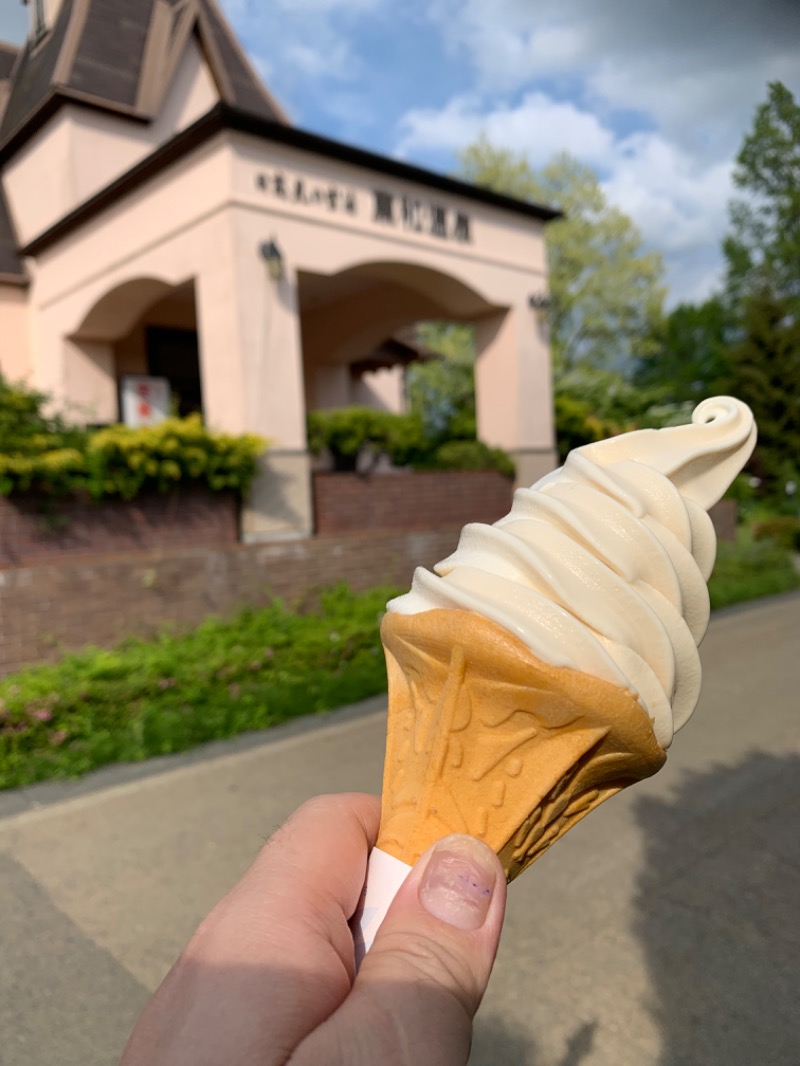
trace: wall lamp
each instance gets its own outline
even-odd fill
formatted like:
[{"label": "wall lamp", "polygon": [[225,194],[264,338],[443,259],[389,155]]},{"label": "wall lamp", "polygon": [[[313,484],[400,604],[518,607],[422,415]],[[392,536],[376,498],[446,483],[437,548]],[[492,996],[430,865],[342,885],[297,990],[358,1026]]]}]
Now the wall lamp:
[{"label": "wall lamp", "polygon": [[285,265],[282,253],[274,238],[262,243],[259,250],[261,257],[265,261],[269,275],[274,281],[279,281],[283,279],[285,275]]},{"label": "wall lamp", "polygon": [[536,312],[547,311],[551,305],[550,297],[544,293],[529,294],[528,303],[530,308]]}]

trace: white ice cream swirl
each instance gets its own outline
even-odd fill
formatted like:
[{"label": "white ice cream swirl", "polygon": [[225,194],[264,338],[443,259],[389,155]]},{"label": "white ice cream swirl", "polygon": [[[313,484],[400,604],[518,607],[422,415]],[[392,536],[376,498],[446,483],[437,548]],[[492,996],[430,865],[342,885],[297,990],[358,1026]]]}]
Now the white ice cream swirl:
[{"label": "white ice cream swirl", "polygon": [[716,537],[706,510],[722,496],[753,451],[756,429],[750,408],[734,398],[720,397],[704,401],[693,412],[691,425],[633,432],[575,449],[560,468],[528,489],[517,490],[511,512],[493,526],[472,523],[463,529],[456,552],[435,566],[435,574],[418,568],[409,593],[390,602],[389,610],[410,614],[437,608],[472,610],[513,632],[543,661],[580,670],[634,691],[653,721],[656,738],[665,749],[694,710],[700,693],[701,671],[697,647],[705,633],[709,616],[708,581],[716,555]]}]

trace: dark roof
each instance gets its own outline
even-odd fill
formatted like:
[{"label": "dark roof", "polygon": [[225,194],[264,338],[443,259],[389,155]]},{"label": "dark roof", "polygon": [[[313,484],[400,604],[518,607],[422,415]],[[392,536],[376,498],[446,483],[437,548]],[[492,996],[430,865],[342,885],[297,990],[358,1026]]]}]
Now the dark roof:
[{"label": "dark roof", "polygon": [[0,185],[0,281],[25,284],[28,280],[24,265],[17,252],[17,243],[2,187]]},{"label": "dark roof", "polygon": [[414,362],[431,360],[437,358],[437,354],[411,337],[404,339],[398,335],[386,339],[366,356],[350,364],[350,373],[354,376],[359,376],[364,373],[384,369],[388,369],[398,365],[407,366]]},{"label": "dark roof", "polygon": [[71,89],[100,98],[111,106],[120,105],[135,111],[148,31],[153,16],[154,0],[90,0],[88,14],[75,49],[70,72],[65,84]]},{"label": "dark roof", "polygon": [[22,145],[56,109],[69,100],[143,121],[154,120],[190,35],[195,34],[208,62],[223,102],[239,110],[269,121],[286,122],[286,117],[254,72],[214,0],[63,0],[56,22],[42,41],[26,43],[12,76],[7,106],[0,122],[0,150],[4,159]]},{"label": "dark roof", "polygon": [[5,141],[7,134],[20,127],[26,118],[38,109],[50,96],[57,62],[64,43],[73,8],[73,0],[63,0],[63,4],[52,30],[47,38],[32,47],[30,41],[23,48],[11,82],[9,98],[0,123],[0,145]]}]

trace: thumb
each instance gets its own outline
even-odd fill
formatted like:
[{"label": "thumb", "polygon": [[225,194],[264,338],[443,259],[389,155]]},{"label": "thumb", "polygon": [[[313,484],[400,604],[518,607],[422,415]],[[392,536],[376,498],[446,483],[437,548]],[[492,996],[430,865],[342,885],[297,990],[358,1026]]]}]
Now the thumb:
[{"label": "thumb", "polygon": [[[462,1066],[469,1057],[473,1019],[485,991],[496,953],[505,909],[506,885],[503,869],[496,855],[484,844],[471,836],[453,835],[441,840],[422,856],[398,892],[361,967],[350,995],[323,1027],[328,1057],[319,1061],[373,1066],[375,1062],[421,1066]],[[331,1048],[337,1048],[341,1057],[331,1057]]]}]

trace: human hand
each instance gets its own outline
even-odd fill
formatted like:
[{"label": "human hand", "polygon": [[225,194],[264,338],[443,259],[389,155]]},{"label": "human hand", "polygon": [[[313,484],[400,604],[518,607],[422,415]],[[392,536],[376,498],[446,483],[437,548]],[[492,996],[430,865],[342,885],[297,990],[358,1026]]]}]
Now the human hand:
[{"label": "human hand", "polygon": [[471,837],[447,837],[421,858],[398,893],[357,976],[354,972],[354,946],[349,924],[362,892],[369,850],[377,837],[381,802],[375,797],[357,793],[319,797],[304,803],[272,837],[243,878],[204,921],[138,1020],[120,1066],[420,1066],[460,1066],[468,1060],[473,1018],[485,990],[497,948],[505,908],[506,884],[498,858],[485,845]]}]

